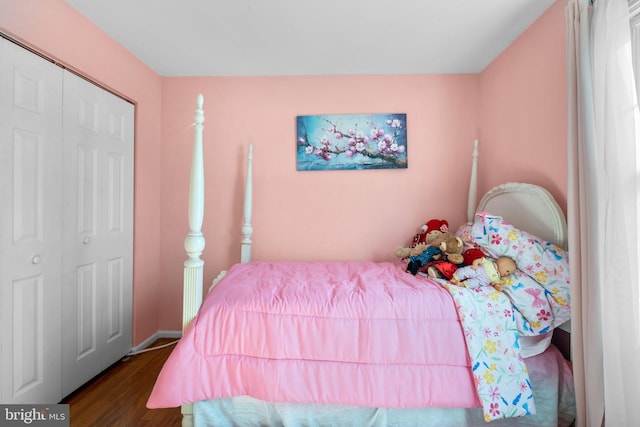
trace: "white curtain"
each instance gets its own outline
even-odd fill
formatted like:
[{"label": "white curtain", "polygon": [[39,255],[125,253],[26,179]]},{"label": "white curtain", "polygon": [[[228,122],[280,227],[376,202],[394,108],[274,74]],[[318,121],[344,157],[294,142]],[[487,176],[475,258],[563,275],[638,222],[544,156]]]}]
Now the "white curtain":
[{"label": "white curtain", "polygon": [[594,427],[604,425],[608,427],[640,426],[640,307],[638,190],[640,186],[637,156],[638,142],[636,131],[638,112],[632,64],[628,0],[596,0],[591,7],[589,0],[569,0],[566,10],[567,24],[568,164],[568,215],[572,286],[572,357],[577,397],[578,426]]}]

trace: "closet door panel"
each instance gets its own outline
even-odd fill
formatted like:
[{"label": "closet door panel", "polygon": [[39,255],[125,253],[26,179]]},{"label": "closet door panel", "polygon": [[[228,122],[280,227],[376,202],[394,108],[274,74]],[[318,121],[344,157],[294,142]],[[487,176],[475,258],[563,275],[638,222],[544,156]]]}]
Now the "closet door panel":
[{"label": "closet door panel", "polygon": [[63,394],[69,393],[126,354],[131,349],[132,305],[132,288],[133,124],[133,105],[68,72],[64,80],[65,94],[64,103],[65,171],[69,176],[64,176],[63,235],[64,257],[63,261],[65,330],[69,332],[65,339],[63,358]]},{"label": "closet door panel", "polygon": [[0,152],[0,225],[0,344],[0,402],[5,403],[55,403],[61,399],[61,286],[60,282],[61,268],[61,181],[60,177],[62,137],[62,69],[4,39],[0,39]]},{"label": "closet door panel", "polygon": [[100,94],[95,86],[69,73],[64,74],[64,106],[65,116],[63,132],[64,136],[63,246],[63,322],[65,333],[63,337],[63,394],[67,395],[90,379],[100,371],[102,356],[100,352],[100,307],[104,301],[99,294],[104,286],[106,271],[100,250],[103,234],[99,228],[101,212],[98,203],[100,187],[100,175],[99,152],[101,136],[99,126]]},{"label": "closet door panel", "polygon": [[103,355],[103,366],[108,366],[115,362],[131,349],[132,339],[133,233],[133,181],[134,139],[134,105],[106,92],[105,97],[107,135],[104,154],[106,163],[105,181],[105,195],[103,199],[105,203],[105,250],[107,262],[107,276],[104,320],[105,344]]}]

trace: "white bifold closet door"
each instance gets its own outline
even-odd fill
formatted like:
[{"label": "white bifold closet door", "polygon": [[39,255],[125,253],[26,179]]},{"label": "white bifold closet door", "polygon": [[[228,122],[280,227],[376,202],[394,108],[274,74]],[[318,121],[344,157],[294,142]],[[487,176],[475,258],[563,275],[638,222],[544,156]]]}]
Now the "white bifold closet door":
[{"label": "white bifold closet door", "polygon": [[133,126],[134,108],[132,104],[70,73],[64,74],[63,180],[63,213],[62,217],[63,255],[62,305],[63,327],[63,396],[68,394],[119,359],[131,349],[132,331],[133,144],[134,132]]},{"label": "white bifold closet door", "polygon": [[0,38],[0,403],[56,403],[127,353],[132,345],[133,175],[134,105],[4,38]]}]

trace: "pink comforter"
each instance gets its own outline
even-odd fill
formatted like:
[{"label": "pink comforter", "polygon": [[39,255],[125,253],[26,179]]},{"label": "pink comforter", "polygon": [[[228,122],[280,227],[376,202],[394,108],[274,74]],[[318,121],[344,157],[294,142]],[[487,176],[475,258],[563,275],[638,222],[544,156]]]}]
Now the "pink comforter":
[{"label": "pink comforter", "polygon": [[480,407],[462,329],[451,296],[447,290],[423,277],[418,278],[406,273],[403,264],[358,262],[320,263],[253,262],[233,266],[225,277],[207,296],[199,313],[163,367],[147,404],[149,408],[171,407],[206,399],[245,395],[272,402],[308,402],[394,408],[443,407]]}]

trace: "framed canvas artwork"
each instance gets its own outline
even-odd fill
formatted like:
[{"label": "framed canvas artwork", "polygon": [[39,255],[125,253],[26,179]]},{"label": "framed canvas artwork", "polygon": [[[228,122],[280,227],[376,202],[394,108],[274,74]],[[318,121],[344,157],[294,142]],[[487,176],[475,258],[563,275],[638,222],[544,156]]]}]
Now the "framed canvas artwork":
[{"label": "framed canvas artwork", "polygon": [[407,168],[407,131],[406,114],[392,113],[385,114],[310,115],[306,116],[297,116],[297,171],[317,170],[390,169]]}]

